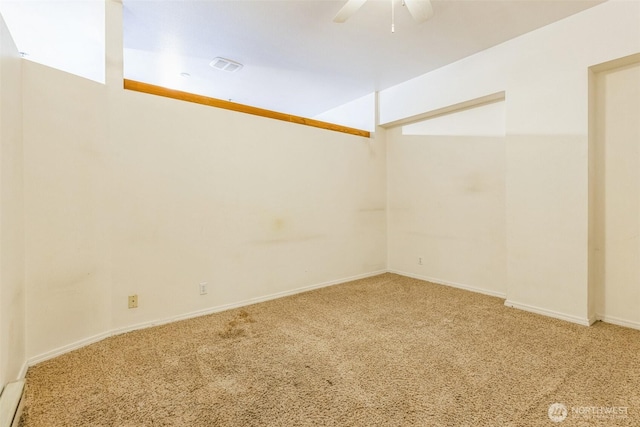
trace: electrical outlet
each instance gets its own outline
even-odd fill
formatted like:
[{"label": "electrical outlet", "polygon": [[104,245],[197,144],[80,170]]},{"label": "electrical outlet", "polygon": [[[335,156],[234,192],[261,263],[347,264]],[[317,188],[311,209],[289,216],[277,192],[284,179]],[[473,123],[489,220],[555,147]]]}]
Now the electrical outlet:
[{"label": "electrical outlet", "polygon": [[423,258],[421,257],[418,258],[418,263],[419,265],[423,265]]},{"label": "electrical outlet", "polygon": [[128,298],[128,307],[129,309],[138,307],[138,296],[136,295],[130,295]]},{"label": "electrical outlet", "polygon": [[208,283],[206,282],[201,282],[199,285],[199,291],[200,295],[206,295],[208,292]]}]

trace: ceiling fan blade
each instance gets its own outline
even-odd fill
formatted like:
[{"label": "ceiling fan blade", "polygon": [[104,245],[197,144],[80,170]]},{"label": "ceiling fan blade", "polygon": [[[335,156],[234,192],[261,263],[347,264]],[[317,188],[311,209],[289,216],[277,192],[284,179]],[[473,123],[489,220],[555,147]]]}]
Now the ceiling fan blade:
[{"label": "ceiling fan blade", "polygon": [[334,17],[333,22],[339,23],[343,23],[355,13],[367,0],[348,0],[346,4],[342,7]]},{"label": "ceiling fan blade", "polygon": [[430,0],[404,0],[406,6],[413,18],[416,22],[421,23],[427,20],[432,17],[434,13],[432,5]]}]

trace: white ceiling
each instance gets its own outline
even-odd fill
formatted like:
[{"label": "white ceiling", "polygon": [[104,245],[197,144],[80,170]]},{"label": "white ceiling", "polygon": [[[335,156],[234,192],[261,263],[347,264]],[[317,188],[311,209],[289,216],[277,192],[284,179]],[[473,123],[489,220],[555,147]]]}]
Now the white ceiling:
[{"label": "white ceiling", "polygon": [[[367,94],[389,87],[598,4],[603,0],[511,0],[507,1],[463,0],[433,0],[435,16],[424,24],[415,24],[406,9],[396,0],[395,32],[391,34],[391,0],[370,0],[345,24],[332,23],[332,18],[345,2],[329,0],[278,1],[218,0],[201,1],[183,0],[124,0],[125,77],[274,110],[310,117]],[[226,73],[209,67],[209,62],[218,55],[245,64],[238,73]],[[190,73],[190,78],[181,77],[179,73]]]}]

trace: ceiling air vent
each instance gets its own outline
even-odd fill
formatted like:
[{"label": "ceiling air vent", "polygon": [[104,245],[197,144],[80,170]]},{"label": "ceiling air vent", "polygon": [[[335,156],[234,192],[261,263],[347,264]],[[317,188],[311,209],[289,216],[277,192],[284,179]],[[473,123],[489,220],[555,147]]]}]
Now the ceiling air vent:
[{"label": "ceiling air vent", "polygon": [[243,66],[243,65],[235,61],[219,57],[215,57],[210,63],[210,66],[214,68],[222,71],[231,72],[235,72],[240,70]]}]

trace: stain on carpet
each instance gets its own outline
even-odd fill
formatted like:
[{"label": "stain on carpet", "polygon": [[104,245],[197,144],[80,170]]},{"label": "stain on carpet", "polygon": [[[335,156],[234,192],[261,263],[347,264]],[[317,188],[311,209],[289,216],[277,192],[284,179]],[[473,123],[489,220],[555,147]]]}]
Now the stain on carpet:
[{"label": "stain on carpet", "polygon": [[225,329],[218,333],[220,337],[225,339],[238,338],[243,337],[247,335],[247,325],[255,322],[248,312],[245,310],[240,310],[234,319],[227,322]]}]

